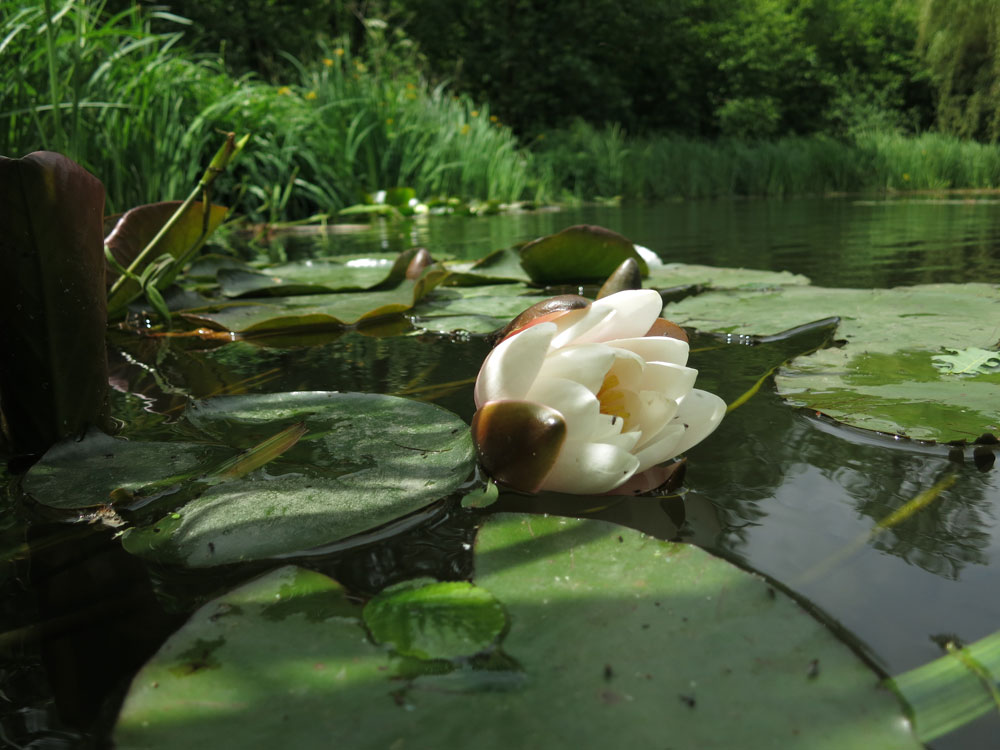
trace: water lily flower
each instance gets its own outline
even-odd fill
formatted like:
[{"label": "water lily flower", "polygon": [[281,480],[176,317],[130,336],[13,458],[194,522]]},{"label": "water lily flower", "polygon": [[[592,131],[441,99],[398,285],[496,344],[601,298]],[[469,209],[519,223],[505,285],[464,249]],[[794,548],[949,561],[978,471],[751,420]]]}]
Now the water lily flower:
[{"label": "water lily flower", "polygon": [[689,348],[686,340],[669,335],[673,325],[659,317],[663,302],[655,290],[627,290],[590,302],[580,297],[527,312],[513,321],[512,330],[485,359],[475,384],[476,413],[471,427],[481,463],[495,479],[519,490],[595,494],[613,491],[631,478],[677,456],[710,435],[725,414],[725,403],[716,395],[692,388],[698,371],[686,366]]}]

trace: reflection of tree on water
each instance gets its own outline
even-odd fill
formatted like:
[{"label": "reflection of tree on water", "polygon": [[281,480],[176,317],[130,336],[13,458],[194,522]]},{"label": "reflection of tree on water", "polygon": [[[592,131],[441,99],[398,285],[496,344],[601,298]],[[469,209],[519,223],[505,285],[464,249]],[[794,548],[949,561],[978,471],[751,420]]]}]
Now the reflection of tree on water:
[{"label": "reflection of tree on water", "polygon": [[880,446],[875,438],[861,442],[851,439],[860,433],[845,429],[817,429],[811,420],[800,420],[788,439],[799,447],[799,459],[817,468],[850,495],[859,514],[870,519],[872,528],[948,475],[958,474],[956,485],[942,491],[939,497],[898,523],[880,530],[871,543],[876,549],[896,556],[931,573],[956,580],[965,564],[987,565],[989,561],[986,551],[992,537],[988,531],[994,519],[987,493],[989,479],[969,465],[964,466],[948,461],[945,447],[928,448],[924,453],[908,451],[904,442],[897,447],[888,436]]},{"label": "reflection of tree on water", "polygon": [[[943,490],[939,498],[893,527],[884,529],[872,542],[875,548],[899,557],[932,573],[956,580],[965,564],[987,565],[989,561],[987,550],[991,537],[988,531],[995,519],[987,496],[985,478],[977,473],[938,461],[928,462],[924,458],[890,451],[879,468],[879,476],[845,469],[838,478],[854,499],[858,512],[878,523],[903,506],[914,497],[949,474],[960,471],[959,481],[952,488]],[[892,487],[892,477],[903,477],[896,487]]]},{"label": "reflection of tree on water", "polygon": [[[960,466],[947,460],[945,447],[939,447],[932,457],[896,448],[891,440],[853,441],[854,432],[844,429],[818,429],[807,413],[785,406],[767,382],[759,393],[729,414],[709,441],[691,451],[688,484],[694,496],[711,498],[718,511],[713,521],[719,524],[713,541],[710,529],[690,518],[680,536],[754,566],[742,553],[755,525],[766,524],[767,502],[774,499],[783,485],[805,471],[814,469],[846,492],[859,514],[870,519],[872,528],[947,474],[958,472],[958,482],[912,516],[880,532],[871,543],[876,549],[896,556],[933,574],[956,580],[965,564],[988,565],[989,528],[994,518],[988,497],[990,474],[980,474],[970,465]],[[731,402],[747,384],[776,363],[808,348],[802,337],[750,348],[732,347],[703,353],[696,364],[708,377],[699,376],[699,386],[718,392]]]}]

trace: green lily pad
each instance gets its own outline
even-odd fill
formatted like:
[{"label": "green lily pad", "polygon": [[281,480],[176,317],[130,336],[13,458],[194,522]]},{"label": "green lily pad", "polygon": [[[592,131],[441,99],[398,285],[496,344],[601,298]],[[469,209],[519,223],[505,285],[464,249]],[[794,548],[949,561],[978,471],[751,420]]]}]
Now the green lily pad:
[{"label": "green lily pad", "polygon": [[447,582],[418,585],[408,582],[376,595],[364,608],[364,621],[375,640],[391,647],[399,654],[424,659],[451,659],[473,655],[488,648],[502,632],[506,624],[506,618],[502,605],[486,590],[466,582]]},{"label": "green lily pad", "polygon": [[238,479],[215,484],[148,527],[128,529],[122,540],[126,550],[148,559],[194,567],[204,567],[274,556],[332,543],[382,525],[425,506],[455,491],[466,479],[473,466],[473,449],[467,425],[456,416],[434,405],[383,395],[312,392],[219,397],[193,405],[187,418],[210,436],[241,448],[252,445],[287,425],[303,422],[307,433],[293,446],[261,469]]},{"label": "green lily pad", "polygon": [[450,273],[444,283],[450,286],[460,286],[515,282],[527,282],[531,280],[521,263],[520,256],[517,250],[509,248],[494,251],[473,263],[459,263],[449,264],[448,269]]},{"label": "green lily pad", "polygon": [[620,234],[598,226],[576,225],[526,244],[520,250],[521,265],[535,283],[544,285],[571,282],[603,282],[627,258],[634,258],[638,264],[643,277],[647,276],[649,271],[647,264],[635,249],[634,244]]},{"label": "green lily pad", "polygon": [[645,284],[650,288],[660,288],[691,285],[698,285],[714,289],[726,289],[774,287],[789,285],[809,285],[809,278],[786,271],[777,272],[751,269],[717,267],[693,264],[670,263],[659,266],[652,266]]},{"label": "green lily pad", "polygon": [[315,294],[270,298],[267,302],[245,303],[232,303],[217,306],[212,310],[189,310],[179,312],[183,317],[196,324],[243,335],[256,335],[312,329],[329,329],[361,324],[380,318],[406,312],[440,280],[442,274],[432,273],[416,282],[404,281],[397,288],[385,291],[372,291],[330,294]]},{"label": "green lily pad", "polygon": [[354,607],[355,619],[341,587],[326,576],[288,565],[213,600],[194,613],[184,627],[166,642],[153,659],[136,675],[114,731],[114,745],[120,748],[166,748],[209,746],[255,748],[291,747],[297,744],[296,738],[307,738],[301,748],[315,743],[330,726],[350,727],[356,719],[341,713],[343,702],[329,702],[331,695],[350,695],[357,683],[379,683],[383,675],[378,671],[390,658],[367,641],[359,626],[360,608]]},{"label": "green lily pad", "polygon": [[142,442],[111,437],[98,430],[90,430],[83,440],[68,440],[55,445],[31,468],[24,480],[24,490],[39,502],[50,507],[65,509],[77,509],[113,503],[111,493],[117,489],[132,493],[167,487],[178,482],[201,475],[233,455],[232,449],[212,445],[183,442]]},{"label": "green lily pad", "polygon": [[694,547],[662,542],[610,524],[543,517],[499,516],[486,521],[476,548],[477,584],[494,594],[508,610],[510,627],[494,657],[443,673],[420,669],[368,641],[359,625],[344,616],[344,595],[335,583],[315,573],[285,567],[204,605],[135,676],[112,737],[117,748],[172,748],[196,745],[385,748],[419,739],[419,747],[465,747],[473,730],[477,749],[498,750],[524,746],[596,748],[624,745],[659,748],[666,739],[675,747],[806,748],[918,748],[895,697],[853,653],[788,598],[759,578]]},{"label": "green lily pad", "polygon": [[1000,428],[1000,372],[959,376],[941,372],[933,362],[943,351],[993,347],[997,337],[996,322],[1000,304],[1000,287],[984,284],[939,284],[876,290],[830,289],[806,286],[705,293],[667,306],[663,315],[680,324],[704,330],[736,334],[772,334],[821,318],[840,316],[837,337],[845,343],[794,359],[774,378],[779,393],[794,405],[805,406],[857,427],[906,435],[912,438],[945,441],[969,439]]},{"label": "green lily pad", "polygon": [[232,298],[336,293],[344,291],[361,291],[376,288],[392,288],[405,278],[407,267],[417,250],[413,249],[397,255],[386,255],[309,259],[267,267],[260,271],[251,269],[221,268],[217,275],[222,295]]},{"label": "green lily pad", "polygon": [[523,284],[437,288],[432,295],[421,300],[413,309],[413,322],[416,327],[424,330],[440,332],[466,331],[472,333],[488,333],[503,327],[517,315],[538,302],[548,299],[550,295],[543,294]]}]

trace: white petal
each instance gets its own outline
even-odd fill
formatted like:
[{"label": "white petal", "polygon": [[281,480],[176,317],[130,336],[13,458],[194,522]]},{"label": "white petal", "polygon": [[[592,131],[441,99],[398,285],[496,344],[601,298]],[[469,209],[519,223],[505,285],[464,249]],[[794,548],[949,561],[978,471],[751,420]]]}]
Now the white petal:
[{"label": "white petal", "polygon": [[624,350],[618,350],[615,354],[615,360],[607,374],[617,378],[618,387],[636,389],[642,381],[644,371],[647,363],[639,356]]},{"label": "white petal", "polygon": [[569,440],[590,440],[598,428],[599,404],[595,395],[583,385],[566,379],[558,378],[543,378],[539,377],[526,394],[525,399],[542,404],[556,410],[562,414],[567,426],[567,436]]},{"label": "white petal", "polygon": [[651,441],[643,448],[636,453],[639,464],[638,473],[677,455],[681,452],[677,447],[686,435],[682,424],[674,423],[667,426]]},{"label": "white petal", "polygon": [[613,489],[628,479],[636,470],[639,465],[638,459],[629,452],[615,446],[602,443],[589,443],[566,440],[557,460],[541,486],[542,490],[580,494],[599,494]]},{"label": "white petal", "polygon": [[675,455],[682,453],[698,443],[714,431],[726,413],[726,405],[724,401],[714,394],[702,390],[694,389],[681,402],[674,422],[686,425],[685,434],[675,450]]},{"label": "white petal", "polygon": [[598,344],[589,345],[570,346],[550,352],[542,366],[537,378],[542,379],[553,377],[572,380],[583,385],[595,394],[600,388],[603,381],[615,358],[613,350],[606,346]]},{"label": "white petal", "polygon": [[656,391],[674,400],[679,400],[692,390],[697,376],[697,370],[683,366],[659,362],[649,362],[643,370],[640,382],[634,386],[638,390],[651,390]]},{"label": "white petal", "polygon": [[587,307],[572,311],[564,317],[571,323],[567,326],[560,326],[558,331],[551,344],[553,350],[572,344],[581,343],[578,339],[597,326],[606,318],[612,315],[614,311],[607,307],[595,307],[595,303]]},{"label": "white petal", "polygon": [[643,246],[634,244],[634,248],[640,256],[650,267],[655,266],[660,266],[664,265],[663,262],[655,252]]},{"label": "white petal", "polygon": [[688,343],[674,338],[655,336],[637,338],[621,339],[609,342],[610,346],[626,350],[635,353],[648,362],[656,361],[681,365],[686,365],[689,351]]},{"label": "white petal", "polygon": [[615,416],[604,414],[598,414],[598,427],[594,430],[592,442],[599,443],[607,443],[631,452],[642,436],[641,432],[637,431],[623,432],[624,420]]},{"label": "white petal", "polygon": [[610,309],[613,313],[585,332],[581,332],[576,339],[577,343],[607,342],[617,339],[640,337],[648,332],[653,323],[659,316],[662,309],[662,300],[656,290],[646,289],[622,291],[595,301],[590,308],[596,313]]},{"label": "white petal", "polygon": [[641,391],[630,398],[625,399],[633,417],[631,427],[641,432],[642,436],[636,443],[636,448],[643,448],[659,435],[675,416],[678,410],[678,405],[675,400],[655,391]]},{"label": "white petal", "polygon": [[506,399],[523,399],[538,375],[550,343],[557,329],[553,323],[541,323],[525,329],[496,346],[483,363],[475,385],[475,402],[478,408],[488,401]]}]

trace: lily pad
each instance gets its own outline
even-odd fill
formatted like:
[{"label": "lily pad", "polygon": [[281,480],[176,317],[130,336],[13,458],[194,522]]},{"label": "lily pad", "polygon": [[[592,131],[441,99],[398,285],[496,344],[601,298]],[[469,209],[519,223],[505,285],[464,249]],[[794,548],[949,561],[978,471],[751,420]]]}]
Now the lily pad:
[{"label": "lily pad", "polygon": [[392,288],[404,279],[408,265],[418,250],[412,249],[398,255],[386,255],[309,259],[267,267],[263,270],[227,268],[221,268],[217,276],[222,294],[230,298],[334,293],[344,291],[360,291],[376,288]]},{"label": "lily pad", "polygon": [[455,263],[448,266],[450,273],[444,284],[452,286],[478,285],[496,283],[519,282],[527,282],[531,280],[521,263],[520,256],[517,250],[509,248],[494,251],[473,263]]},{"label": "lily pad", "polygon": [[406,312],[441,279],[441,274],[433,273],[415,282],[404,281],[393,290],[330,294],[314,294],[272,298],[265,302],[247,303],[230,303],[216,306],[213,310],[189,310],[179,312],[184,318],[199,325],[247,336],[313,329],[331,329],[360,324],[380,318]]},{"label": "lily pad", "polygon": [[495,750],[524,746],[596,748],[624,745],[659,748],[666,738],[676,747],[807,748],[920,748],[908,730],[900,705],[858,657],[789,599],[761,579],[694,547],[654,540],[639,533],[601,522],[501,515],[486,522],[476,548],[477,584],[494,594],[509,611],[510,628],[492,659],[444,674],[399,669],[404,660],[369,642],[358,624],[345,617],[343,593],[335,583],[315,573],[285,567],[203,606],[160,650],[134,679],[113,732],[116,748],[170,748],[197,745],[386,748],[419,738],[421,747],[465,747],[474,728],[476,748]]},{"label": "lily pad", "polygon": [[78,509],[113,503],[111,493],[117,490],[133,493],[147,491],[155,487],[165,488],[178,482],[201,475],[233,455],[233,450],[224,447],[186,442],[146,442],[113,438],[94,428],[81,440],[68,440],[53,446],[27,474],[23,485],[26,492],[39,502],[50,507],[65,509]]},{"label": "lily pad", "polygon": [[399,654],[424,659],[451,659],[473,655],[488,648],[498,637],[506,625],[506,618],[502,605],[486,590],[466,582],[447,582],[418,585],[407,582],[377,595],[364,607],[364,621],[375,640],[391,647]]},{"label": "lily pad", "polygon": [[652,266],[645,285],[650,288],[659,288],[690,285],[699,285],[713,289],[725,289],[778,287],[788,285],[809,285],[809,279],[805,276],[784,271],[777,272],[752,269],[716,267],[695,264],[669,263],[659,266]]},{"label": "lily pad", "polygon": [[933,363],[943,349],[992,348],[997,338],[996,320],[1000,307],[1000,287],[984,284],[939,284],[876,290],[830,289],[806,286],[705,293],[667,306],[663,314],[681,325],[730,334],[771,334],[817,319],[840,316],[837,336],[844,344],[793,359],[774,379],[779,393],[794,405],[805,406],[857,427],[902,434],[912,438],[945,441],[973,438],[1000,428],[1000,372],[959,377],[941,372]]},{"label": "lily pad", "polygon": [[520,249],[520,260],[524,269],[535,283],[544,285],[571,282],[602,282],[627,258],[635,259],[643,276],[648,275],[649,270],[646,262],[636,250],[634,244],[620,234],[599,226],[577,225],[526,244]]},{"label": "lily pad", "polygon": [[413,309],[413,322],[416,327],[425,330],[441,332],[464,331],[481,334],[491,332],[503,327],[517,315],[538,302],[548,299],[548,295],[521,284],[507,284],[486,286],[437,288],[433,295],[422,300]]},{"label": "lily pad", "polygon": [[323,545],[375,528],[451,494],[465,481],[473,465],[473,450],[467,426],[458,417],[436,406],[384,395],[313,392],[220,397],[193,405],[188,419],[208,434],[241,448],[255,443],[289,424],[303,422],[308,431],[295,445],[261,469],[236,480],[216,484],[150,526],[128,530],[122,538],[126,550],[149,559],[199,568],[270,557]]}]

